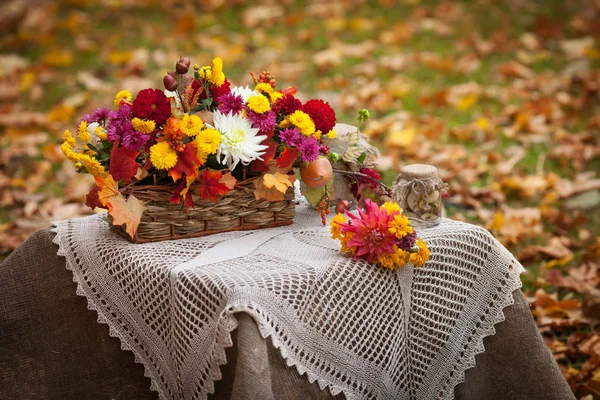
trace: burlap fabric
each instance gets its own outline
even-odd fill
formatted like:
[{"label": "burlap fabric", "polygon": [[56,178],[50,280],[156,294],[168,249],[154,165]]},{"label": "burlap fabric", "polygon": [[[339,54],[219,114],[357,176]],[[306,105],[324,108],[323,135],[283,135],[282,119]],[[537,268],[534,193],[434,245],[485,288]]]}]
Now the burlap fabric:
[{"label": "burlap fabric", "polygon": [[[47,229],[36,233],[6,260],[0,267],[0,399],[157,399],[156,393],[149,390],[150,382],[143,374],[143,368],[134,362],[132,354],[121,350],[117,339],[109,337],[107,327],[97,323],[95,313],[86,309],[86,299],[76,296],[71,273],[65,269],[64,258],[56,256],[57,247],[52,243],[52,233]],[[514,291],[515,304],[504,309],[506,320],[496,325],[496,335],[487,337],[484,341],[486,352],[478,355],[476,367],[466,371],[465,383],[457,386],[454,392],[457,399],[565,399],[574,398],[552,357],[538,333],[526,303],[519,291]],[[315,383],[311,384],[293,368],[288,368],[278,352],[269,341],[262,339],[254,322],[247,314],[237,314],[239,326],[233,333],[234,346],[227,350],[228,363],[221,368],[223,379],[215,384],[215,399],[316,399],[333,397],[326,391],[321,391]]]}]

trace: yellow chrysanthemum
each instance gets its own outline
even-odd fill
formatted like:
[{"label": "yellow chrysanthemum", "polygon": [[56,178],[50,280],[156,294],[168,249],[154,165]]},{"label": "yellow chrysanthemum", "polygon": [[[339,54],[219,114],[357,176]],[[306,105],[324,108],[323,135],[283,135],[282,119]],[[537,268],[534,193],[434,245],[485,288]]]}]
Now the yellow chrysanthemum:
[{"label": "yellow chrysanthemum", "polygon": [[256,84],[255,89],[255,90],[268,94],[272,93],[274,91],[271,85],[267,83],[263,82]]},{"label": "yellow chrysanthemum", "polygon": [[302,111],[298,110],[291,114],[288,118],[289,123],[290,123],[298,128],[302,134],[308,137],[313,135],[315,132],[315,125],[310,116]]},{"label": "yellow chrysanthemum", "polygon": [[150,160],[153,165],[158,169],[168,170],[174,167],[177,163],[178,159],[177,152],[171,148],[168,142],[161,142],[154,145],[150,148]]},{"label": "yellow chrysanthemum", "polygon": [[204,123],[200,117],[196,115],[189,115],[185,114],[181,120],[179,126],[180,130],[186,135],[192,137],[198,135],[201,131],[204,126]]},{"label": "yellow chrysanthemum", "polygon": [[88,125],[86,121],[81,121],[79,126],[77,135],[78,139],[82,141],[87,143],[90,139],[91,141],[91,136],[87,129],[88,129]]},{"label": "yellow chrysanthemum", "polygon": [[343,214],[339,213],[335,216],[334,216],[330,222],[330,227],[331,225],[330,231],[333,239],[341,239],[342,235],[341,234],[341,228],[339,224],[337,223],[346,223],[347,221],[346,217]]},{"label": "yellow chrysanthemum", "polygon": [[198,148],[196,154],[198,158],[200,161],[201,165],[204,165],[206,162],[208,158],[208,154],[203,151],[201,150],[203,149]]},{"label": "yellow chrysanthemum", "polygon": [[386,268],[391,269],[401,268],[405,266],[408,262],[410,257],[410,253],[404,251],[396,246],[394,246],[395,252],[391,254],[387,253],[383,253],[379,255],[376,261],[377,263]]},{"label": "yellow chrysanthemum", "polygon": [[277,100],[283,97],[283,94],[277,91],[275,91],[271,85],[267,83],[261,82],[262,83],[258,83],[255,87],[256,88],[254,89],[267,95],[272,103],[273,103]]},{"label": "yellow chrysanthemum", "polygon": [[154,131],[156,126],[155,121],[151,120],[144,121],[139,118],[135,117],[137,118],[133,118],[132,123],[134,129],[138,132],[142,132],[148,134]]},{"label": "yellow chrysanthemum", "polygon": [[347,233],[340,238],[341,247],[340,251],[343,252],[347,252],[353,255],[356,253],[357,249],[355,246],[348,247],[348,243],[352,238],[355,234],[354,232],[345,232]]},{"label": "yellow chrysanthemum", "polygon": [[384,267],[385,268],[393,270],[394,269],[398,267],[395,262],[395,254],[383,253],[377,257],[376,262],[378,264]]},{"label": "yellow chrysanthemum", "polygon": [[327,137],[331,139],[333,139],[337,137],[337,134],[335,130],[333,129],[332,129],[327,133]]},{"label": "yellow chrysanthemum", "polygon": [[401,239],[408,234],[412,234],[414,229],[410,226],[410,222],[406,216],[402,214],[396,214],[393,219],[393,220],[389,222],[388,227],[388,231],[393,234],[399,239]]},{"label": "yellow chrysanthemum", "polygon": [[388,214],[389,215],[390,215],[395,212],[399,212],[401,213],[402,211],[400,207],[397,203],[393,202],[385,202],[381,207],[380,205],[380,209],[385,209]]},{"label": "yellow chrysanthemum", "polygon": [[75,152],[73,150],[69,143],[66,141],[64,142],[63,142],[61,146],[61,150],[67,159],[72,160],[70,161],[76,162],[78,159],[78,154]]},{"label": "yellow chrysanthemum", "polygon": [[212,67],[210,72],[210,76],[208,78],[209,82],[210,82],[217,87],[219,87],[223,85],[225,81],[225,76],[223,72],[223,60],[219,57],[217,57],[212,60]]},{"label": "yellow chrysanthemum", "polygon": [[406,265],[409,261],[412,254],[399,248],[397,248],[394,257],[395,257],[395,261],[398,265],[402,267]]},{"label": "yellow chrysanthemum", "polygon": [[105,171],[103,166],[94,158],[87,155],[83,155],[80,160],[83,164],[83,165],[90,174],[96,177],[99,176],[103,176],[105,175]]},{"label": "yellow chrysanthemum", "polygon": [[95,130],[94,132],[97,137],[101,140],[106,140],[107,138],[107,134],[105,130],[102,127],[98,126]]},{"label": "yellow chrysanthemum", "polygon": [[426,244],[422,239],[418,239],[416,244],[419,248],[418,252],[410,254],[410,260],[412,264],[416,267],[422,267],[426,263],[430,256],[430,253]]},{"label": "yellow chrysanthemum", "polygon": [[282,98],[283,98],[283,94],[281,92],[277,91],[273,91],[273,92],[269,94],[272,104],[273,103],[278,100]]},{"label": "yellow chrysanthemum", "polygon": [[68,143],[69,147],[72,148],[76,146],[76,141],[69,130],[65,130],[63,133],[63,137],[62,138],[65,143]]},{"label": "yellow chrysanthemum", "polygon": [[203,130],[196,136],[195,141],[199,151],[206,155],[215,154],[217,151],[222,140],[222,136],[220,132],[213,128],[208,128]]},{"label": "yellow chrysanthemum", "polygon": [[265,96],[258,94],[260,95],[254,95],[249,97],[247,103],[249,108],[256,113],[261,114],[265,113],[269,111],[271,107],[268,100]]},{"label": "yellow chrysanthemum", "polygon": [[118,109],[122,100],[128,101],[128,102],[132,100],[132,93],[127,90],[123,90],[118,92],[114,99],[114,107]]}]

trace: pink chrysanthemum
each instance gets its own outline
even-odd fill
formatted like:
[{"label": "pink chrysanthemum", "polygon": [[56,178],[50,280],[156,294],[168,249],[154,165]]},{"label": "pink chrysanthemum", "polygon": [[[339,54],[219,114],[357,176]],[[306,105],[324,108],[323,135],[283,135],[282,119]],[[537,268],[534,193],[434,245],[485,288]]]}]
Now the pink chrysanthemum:
[{"label": "pink chrysanthemum", "polygon": [[228,114],[231,112],[234,114],[236,114],[243,110],[243,101],[242,96],[231,93],[222,96],[217,99],[218,104],[219,102],[218,110],[223,114]]},{"label": "pink chrysanthemum", "polygon": [[306,137],[299,134],[300,138],[297,147],[300,152],[302,161],[310,162],[316,160],[319,156],[319,152],[320,148],[319,143],[314,137]]},{"label": "pink chrysanthemum", "polygon": [[271,109],[269,112],[261,114],[256,113],[253,111],[248,111],[248,118],[252,124],[253,127],[259,129],[263,133],[271,132],[275,128],[276,122],[276,114]]},{"label": "pink chrysanthemum", "polygon": [[295,127],[291,128],[287,128],[280,131],[279,134],[280,140],[290,146],[297,146],[299,142],[300,138],[300,131]]}]

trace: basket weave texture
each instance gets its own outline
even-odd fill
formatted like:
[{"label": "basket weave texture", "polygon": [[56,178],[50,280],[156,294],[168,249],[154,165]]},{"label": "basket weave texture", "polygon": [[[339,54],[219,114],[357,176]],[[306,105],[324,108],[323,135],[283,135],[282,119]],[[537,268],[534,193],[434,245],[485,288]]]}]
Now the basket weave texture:
[{"label": "basket weave texture", "polygon": [[174,186],[152,185],[131,186],[121,189],[121,193],[126,197],[132,194],[137,198],[145,202],[146,209],[143,213],[136,235],[132,238],[127,234],[123,226],[114,226],[112,217],[108,214],[108,221],[112,229],[133,243],[145,243],[166,240],[199,237],[223,232],[258,229],[288,225],[292,224],[295,214],[295,196],[293,187],[288,189],[282,201],[271,201],[264,199],[256,200],[254,193],[255,187],[254,182],[256,177],[235,183],[235,187],[216,201],[204,200],[197,195],[196,185],[192,184],[190,191],[195,205],[186,212],[184,205],[169,202],[174,192]]}]

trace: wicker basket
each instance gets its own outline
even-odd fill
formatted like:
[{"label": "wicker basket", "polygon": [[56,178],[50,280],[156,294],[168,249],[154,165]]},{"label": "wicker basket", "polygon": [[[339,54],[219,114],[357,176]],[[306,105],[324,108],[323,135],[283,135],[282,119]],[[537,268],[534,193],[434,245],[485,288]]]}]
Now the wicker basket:
[{"label": "wicker basket", "polygon": [[143,214],[135,237],[131,238],[126,232],[123,226],[114,226],[112,218],[108,214],[108,220],[112,229],[133,243],[143,243],[174,239],[199,237],[223,232],[258,229],[288,225],[292,224],[295,214],[295,204],[294,187],[289,188],[282,201],[255,200],[254,191],[254,178],[236,182],[235,187],[215,202],[208,200],[203,200],[196,194],[195,183],[190,189],[195,206],[187,212],[182,204],[177,204],[168,202],[175,190],[174,186],[145,185],[127,187],[121,190],[125,198],[131,194],[146,203],[146,209]]}]

